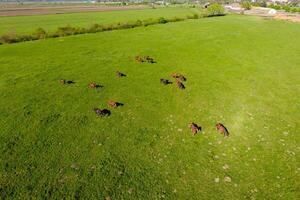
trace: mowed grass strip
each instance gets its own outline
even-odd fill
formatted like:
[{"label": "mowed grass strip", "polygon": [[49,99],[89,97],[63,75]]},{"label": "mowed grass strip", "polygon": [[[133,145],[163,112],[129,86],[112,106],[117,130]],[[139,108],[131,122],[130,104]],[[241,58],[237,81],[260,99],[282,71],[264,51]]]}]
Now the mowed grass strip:
[{"label": "mowed grass strip", "polygon": [[[0,166],[1,174],[0,181],[2,197],[27,199],[31,197],[56,199],[69,198],[97,199],[107,197],[114,199],[252,199],[296,199],[299,195],[299,124],[300,72],[299,68],[300,28],[297,24],[244,16],[227,16],[159,25],[116,31],[0,46]],[[182,91],[173,84],[167,86],[160,84],[160,78],[169,78],[174,71],[187,76],[186,89]],[[123,107],[111,109],[111,116],[104,118],[97,117],[91,108],[107,108],[106,102],[110,99],[124,103]],[[148,55],[157,60],[155,64],[134,62],[135,55]],[[226,139],[214,129],[217,122],[224,123],[231,135]],[[194,137],[187,126],[192,121],[202,126],[203,130]],[[88,83],[95,81],[105,87],[96,90],[88,88]],[[76,84],[62,85],[58,82],[61,78],[73,80]],[[114,75],[117,70],[126,73],[126,77],[119,79]]]}]

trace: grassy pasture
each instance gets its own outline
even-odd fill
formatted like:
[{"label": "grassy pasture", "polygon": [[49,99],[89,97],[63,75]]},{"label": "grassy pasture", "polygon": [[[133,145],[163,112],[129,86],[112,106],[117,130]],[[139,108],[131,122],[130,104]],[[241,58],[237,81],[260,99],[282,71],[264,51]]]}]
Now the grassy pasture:
[{"label": "grassy pasture", "polygon": [[160,8],[154,9],[134,10],[114,11],[106,12],[97,12],[75,13],[48,15],[22,16],[4,17],[0,17],[0,34],[3,34],[11,32],[22,33],[31,33],[40,27],[45,29],[48,31],[52,31],[56,30],[60,26],[64,26],[68,25],[82,27],[86,27],[94,23],[104,24],[133,21],[140,19],[140,20],[152,18],[165,17],[184,17],[195,13],[199,13],[199,10],[192,8],[186,8],[173,7],[169,8]]},{"label": "grassy pasture", "polygon": [[[299,148],[300,68],[300,28],[297,24],[244,16],[226,16],[144,27],[133,29],[82,35],[0,46],[0,189],[2,198],[15,199],[27,199],[31,197],[39,199],[79,199],[102,199],[108,196],[113,199],[299,199]],[[180,91],[173,85],[164,86],[159,83],[159,78],[168,78],[172,72],[182,73],[187,77],[186,90]],[[113,109],[110,117],[100,119],[92,111],[93,107],[105,107],[110,98],[124,103],[123,107]],[[229,138],[224,138],[214,129],[215,122],[223,122],[232,134]],[[156,64],[141,64],[134,61],[135,55],[149,55],[158,60]],[[187,125],[191,120],[202,126],[203,132],[193,137]],[[94,81],[105,87],[94,90],[87,88],[87,83]],[[62,86],[57,81],[61,78],[72,80],[76,83]],[[121,79],[115,78],[115,70],[123,71],[128,76]],[[224,177],[230,177],[232,182],[225,182]]]}]

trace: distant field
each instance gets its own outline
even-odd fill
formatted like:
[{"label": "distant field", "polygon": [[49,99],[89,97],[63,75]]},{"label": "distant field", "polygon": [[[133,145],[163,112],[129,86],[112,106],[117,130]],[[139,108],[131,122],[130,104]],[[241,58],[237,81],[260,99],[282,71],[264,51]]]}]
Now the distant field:
[{"label": "distant field", "polygon": [[5,5],[0,4],[0,16],[22,16],[31,15],[54,14],[61,14],[66,13],[85,12],[102,11],[125,10],[135,10],[149,8],[149,6],[145,5],[135,5],[121,6],[90,4],[45,4],[39,5],[33,4],[17,5],[3,4]]},{"label": "distant field", "polygon": [[125,22],[132,20],[145,19],[151,18],[166,17],[173,17],[177,16],[179,17],[189,15],[187,14],[199,13],[199,9],[185,8],[159,8],[157,9],[129,10],[120,11],[102,12],[73,13],[67,14],[44,15],[26,16],[4,17],[0,17],[0,34],[9,32],[26,33],[31,33],[36,29],[40,27],[50,31],[55,29],[60,26],[72,25],[73,26],[88,26],[94,23],[102,23],[106,24],[110,23]]},{"label": "distant field", "polygon": [[[230,15],[223,17],[209,18],[121,30],[20,43],[0,46],[0,199],[109,199],[176,199],[189,200],[196,199],[261,200],[298,200],[300,184],[299,156],[300,152],[300,78],[300,28],[298,24],[255,17]],[[186,14],[190,10],[154,10],[114,12],[88,15],[94,21],[114,21],[113,16],[122,20],[153,16]],[[47,23],[49,28],[77,21],[70,16],[80,19],[84,14],[71,14],[68,19],[51,16],[24,17],[28,30]],[[169,75],[174,72],[181,73],[187,77],[186,90],[179,90],[175,84],[161,85],[160,77],[174,81]],[[121,102],[124,106],[111,110],[111,116],[99,119],[93,111],[93,107],[108,108],[106,102],[111,99]],[[139,63],[134,60],[135,55],[148,55],[157,60],[155,64]],[[215,128],[217,121],[225,124],[231,135],[225,139]],[[192,121],[202,126],[202,131],[194,137],[187,125]],[[94,81],[104,87],[96,89],[89,89],[87,84]],[[57,81],[62,78],[74,81],[73,85],[62,85]],[[116,78],[117,69],[126,74],[125,78]],[[90,23],[87,17],[77,23],[83,25]],[[3,18],[17,21],[21,25],[21,18]],[[28,22],[34,19],[38,24]]]}]

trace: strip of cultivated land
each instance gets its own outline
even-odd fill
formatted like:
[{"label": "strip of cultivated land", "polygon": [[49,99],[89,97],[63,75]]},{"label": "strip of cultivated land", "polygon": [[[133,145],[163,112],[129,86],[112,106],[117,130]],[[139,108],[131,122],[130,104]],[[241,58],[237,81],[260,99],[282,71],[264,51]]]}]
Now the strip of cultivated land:
[{"label": "strip of cultivated land", "polygon": [[[223,17],[208,18],[156,25],[146,27],[57,38],[0,46],[0,190],[2,199],[181,199],[259,199],[294,200],[299,199],[300,175],[299,162],[300,146],[299,105],[300,93],[300,28],[299,24],[250,16],[232,15]],[[159,79],[164,78],[174,82],[170,75],[175,72],[183,74],[187,79],[184,90],[179,90],[175,84],[162,85]],[[224,123],[231,135],[226,139],[214,128],[217,122]],[[92,108],[111,109],[110,117],[99,118]],[[193,136],[187,125],[193,121],[202,127],[202,131]],[[153,57],[157,63],[140,63],[135,60],[136,55]],[[108,99],[124,103],[122,107],[113,109],[107,106]],[[88,86],[92,82],[104,86],[93,90]],[[62,85],[60,79],[70,80],[75,83]],[[122,78],[115,77],[117,70],[127,75]]]},{"label": "strip of cultivated land", "polygon": [[127,10],[133,10],[149,8],[149,6],[145,5],[140,5],[120,6],[111,6],[87,4],[86,5],[70,4],[65,4],[59,5],[61,4],[53,5],[50,4],[46,5],[35,5],[33,4],[20,6],[18,5],[2,5],[2,7],[0,3],[0,16],[20,16],[33,15],[54,14],[72,13],[77,12],[93,12],[98,11],[98,12],[102,11]]},{"label": "strip of cultivated land", "polygon": [[21,33],[31,33],[35,30],[40,27],[45,29],[48,31],[52,31],[56,29],[60,26],[64,26],[69,25],[74,26],[85,27],[90,25],[94,23],[101,24],[105,24],[121,22],[125,22],[132,21],[140,19],[140,20],[152,18],[165,17],[186,17],[184,16],[201,12],[197,9],[193,8],[178,8],[163,8],[153,9],[133,10],[115,11],[107,12],[97,12],[77,13],[63,14],[49,15],[27,16],[3,17],[0,18],[0,34],[12,32]]}]

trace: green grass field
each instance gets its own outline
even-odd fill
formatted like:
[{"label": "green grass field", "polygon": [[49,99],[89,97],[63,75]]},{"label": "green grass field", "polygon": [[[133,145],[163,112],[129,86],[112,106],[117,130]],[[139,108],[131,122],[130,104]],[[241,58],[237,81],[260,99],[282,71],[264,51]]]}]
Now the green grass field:
[{"label": "green grass field", "polygon": [[184,17],[195,13],[199,13],[198,9],[192,8],[169,7],[171,8],[146,9],[142,10],[126,10],[122,11],[100,12],[74,13],[65,14],[49,15],[22,16],[8,17],[0,17],[0,34],[11,33],[9,32],[24,33],[30,33],[34,32],[38,28],[43,28],[49,31],[54,31],[57,27],[62,26],[70,25],[72,26],[87,27],[95,23],[101,24],[105,24],[123,22],[134,21],[140,19],[140,20],[152,18],[167,17]]},{"label": "green grass field", "polygon": [[[294,200],[299,199],[300,175],[299,161],[300,145],[299,127],[300,89],[300,25],[290,22],[267,20],[263,18],[231,15],[223,17],[209,18],[131,29],[51,39],[0,46],[0,193],[2,199],[103,199],[107,197],[114,199],[254,199]],[[187,78],[185,90],[178,90],[174,84],[165,86],[159,83],[160,78],[169,78],[172,72],[183,73]],[[124,103],[123,107],[111,109],[111,116],[99,119],[92,110],[94,107],[107,108],[106,102],[110,99]],[[152,64],[134,62],[135,55],[148,55],[154,57],[158,63]],[[231,137],[225,138],[214,129],[217,122],[224,123],[229,130]],[[186,125],[192,121],[202,126],[201,132],[194,137]],[[94,81],[105,87],[93,90],[87,87],[88,83]],[[73,80],[76,84],[62,85],[57,81],[62,78]],[[114,75],[118,69],[128,75],[120,80]]]}]

